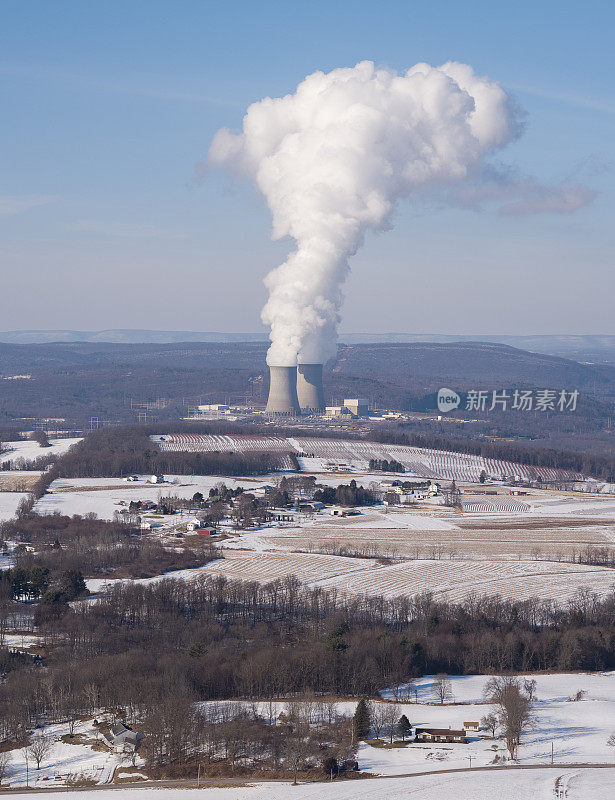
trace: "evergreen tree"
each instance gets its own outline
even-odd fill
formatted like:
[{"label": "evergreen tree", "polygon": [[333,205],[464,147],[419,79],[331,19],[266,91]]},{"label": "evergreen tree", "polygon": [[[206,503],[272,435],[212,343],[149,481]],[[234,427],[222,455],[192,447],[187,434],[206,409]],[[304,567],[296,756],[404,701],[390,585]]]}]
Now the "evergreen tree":
[{"label": "evergreen tree", "polygon": [[404,742],[406,737],[410,738],[412,730],[412,726],[405,714],[400,717],[397,727],[398,734]]},{"label": "evergreen tree", "polygon": [[365,698],[362,698],[357,705],[353,719],[353,727],[354,737],[356,741],[362,740],[369,737],[371,729],[371,717],[368,704]]},{"label": "evergreen tree", "polygon": [[71,601],[88,593],[87,587],[82,573],[77,570],[67,570],[62,575],[59,582],[58,587],[65,597],[66,601]]}]

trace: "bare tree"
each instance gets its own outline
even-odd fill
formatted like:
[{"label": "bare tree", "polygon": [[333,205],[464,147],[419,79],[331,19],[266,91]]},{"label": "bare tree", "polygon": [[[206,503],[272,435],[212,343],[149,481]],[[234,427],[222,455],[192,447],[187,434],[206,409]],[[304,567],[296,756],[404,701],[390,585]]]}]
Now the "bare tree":
[{"label": "bare tree", "polygon": [[285,738],[285,754],[286,760],[293,773],[293,785],[297,785],[297,778],[299,769],[304,762],[313,754],[313,746],[310,740],[310,733],[309,726],[306,722],[300,721],[290,725]]},{"label": "bare tree", "polygon": [[507,748],[511,758],[515,758],[522,735],[531,722],[533,703],[521,682],[517,677],[492,677],[485,686],[485,696],[487,701],[496,705],[498,721],[504,733]]},{"label": "bare tree", "polygon": [[385,706],[381,703],[373,703],[371,706],[371,719],[372,729],[377,739],[379,739],[382,730],[385,724]]},{"label": "bare tree", "polygon": [[42,733],[38,733],[33,738],[27,748],[28,753],[36,763],[38,771],[40,768],[42,763],[52,750],[54,743],[52,738]]},{"label": "bare tree", "polygon": [[537,698],[536,694],[537,684],[535,679],[525,679],[523,682],[523,688],[530,702],[534,702]]},{"label": "bare tree", "polygon": [[491,712],[485,716],[481,720],[481,725],[485,728],[490,731],[493,738],[495,738],[497,728],[499,724],[498,716],[493,712]]},{"label": "bare tree", "polygon": [[11,763],[11,752],[2,752],[0,755],[0,783],[1,785],[8,773],[9,768],[9,764]]},{"label": "bare tree", "polygon": [[434,696],[438,702],[442,705],[453,698],[451,682],[447,674],[441,673],[436,675],[432,690]]},{"label": "bare tree", "polygon": [[397,730],[397,726],[399,710],[395,703],[387,703],[384,707],[384,723],[388,732],[390,743],[393,744],[393,738]]},{"label": "bare tree", "polygon": [[607,745],[608,745],[615,748],[615,733],[614,733],[612,734],[611,734],[607,741]]}]

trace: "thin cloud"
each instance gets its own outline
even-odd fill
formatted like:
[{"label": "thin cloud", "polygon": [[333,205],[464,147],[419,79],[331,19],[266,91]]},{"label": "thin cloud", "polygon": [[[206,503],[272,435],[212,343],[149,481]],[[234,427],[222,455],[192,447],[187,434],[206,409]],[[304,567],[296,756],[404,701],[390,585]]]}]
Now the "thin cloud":
[{"label": "thin cloud", "polygon": [[72,232],[91,234],[104,237],[139,238],[177,240],[184,240],[189,237],[183,233],[162,229],[150,224],[133,223],[111,222],[82,221],[71,224],[69,228]]},{"label": "thin cloud", "polygon": [[0,195],[0,215],[13,215],[25,212],[37,207],[43,206],[55,201],[57,197],[53,195],[32,194],[30,195]]},{"label": "thin cloud", "polygon": [[548,213],[567,214],[572,213],[590,204],[596,198],[596,192],[588,187],[581,185],[572,185],[557,187],[547,187],[534,184],[524,191],[525,196],[515,202],[505,204],[500,209],[500,214],[507,215],[530,215],[542,213]]},{"label": "thin cloud", "polygon": [[595,190],[577,181],[568,180],[552,185],[541,184],[535,178],[528,176],[520,176],[514,168],[501,165],[491,166],[477,174],[473,182],[467,185],[453,188],[447,195],[446,199],[448,203],[480,212],[485,205],[498,205],[500,214],[514,216],[548,213],[565,214],[574,212],[590,204],[598,194]]},{"label": "thin cloud", "polygon": [[599,112],[609,114],[615,114],[615,103],[599,99],[544,89],[538,87],[518,86],[511,86],[510,88],[519,93],[552,100],[574,106]]}]

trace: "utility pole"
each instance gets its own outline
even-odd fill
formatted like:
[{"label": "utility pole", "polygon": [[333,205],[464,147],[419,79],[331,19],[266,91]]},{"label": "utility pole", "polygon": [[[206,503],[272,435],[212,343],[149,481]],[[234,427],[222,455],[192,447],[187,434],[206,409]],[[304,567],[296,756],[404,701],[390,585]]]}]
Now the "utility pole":
[{"label": "utility pole", "polygon": [[472,756],[470,755],[468,756],[469,760],[469,767],[471,770],[472,764]]},{"label": "utility pole", "polygon": [[554,763],[554,745],[552,741],[551,746],[551,765],[555,764]]}]

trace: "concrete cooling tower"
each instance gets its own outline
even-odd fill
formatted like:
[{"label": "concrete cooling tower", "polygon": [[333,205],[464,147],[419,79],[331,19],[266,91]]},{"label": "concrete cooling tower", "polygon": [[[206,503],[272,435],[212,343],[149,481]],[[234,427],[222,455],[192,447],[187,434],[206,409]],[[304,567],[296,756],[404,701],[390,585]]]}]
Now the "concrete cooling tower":
[{"label": "concrete cooling tower", "polygon": [[300,411],[297,394],[297,374],[296,367],[274,366],[270,366],[270,385],[269,394],[266,411],[268,413],[294,415],[299,414]]},{"label": "concrete cooling tower", "polygon": [[325,407],[324,391],[323,386],[323,364],[299,364],[297,368],[297,395],[300,408],[302,412],[324,411]]}]

